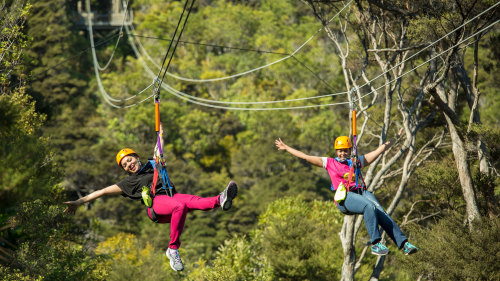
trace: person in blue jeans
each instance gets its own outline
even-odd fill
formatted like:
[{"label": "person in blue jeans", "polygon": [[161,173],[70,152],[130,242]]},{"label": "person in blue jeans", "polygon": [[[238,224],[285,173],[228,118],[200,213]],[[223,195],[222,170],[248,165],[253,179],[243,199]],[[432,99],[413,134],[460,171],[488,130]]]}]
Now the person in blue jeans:
[{"label": "person in blue jeans", "polygon": [[[348,177],[350,168],[352,161],[350,158],[352,145],[350,139],[345,136],[340,136],[335,141],[334,147],[336,150],[337,158],[310,156],[287,145],[279,138],[275,142],[276,147],[280,150],[284,150],[296,157],[303,159],[315,166],[322,167],[326,169],[332,181],[332,188],[335,192],[342,185],[350,188],[344,200],[337,202],[337,207],[343,214],[363,214],[366,227],[372,243],[371,249],[371,253],[377,255],[385,255],[389,253],[389,249],[381,242],[381,236],[379,225],[383,228],[400,249],[402,249],[405,255],[416,253],[419,249],[411,244],[398,226],[394,221],[386,212],[371,192],[353,182],[349,186]],[[370,164],[393,144],[403,130],[399,130],[398,136],[383,144],[375,150],[359,157],[361,168]]]}]

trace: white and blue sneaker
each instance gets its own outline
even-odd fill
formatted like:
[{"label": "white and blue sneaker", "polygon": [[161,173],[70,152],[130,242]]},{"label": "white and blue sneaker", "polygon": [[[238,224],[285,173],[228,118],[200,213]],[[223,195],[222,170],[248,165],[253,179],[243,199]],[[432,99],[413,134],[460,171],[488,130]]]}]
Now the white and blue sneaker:
[{"label": "white and blue sneaker", "polygon": [[372,254],[381,256],[386,255],[389,253],[389,249],[383,244],[380,242],[377,243],[371,246],[371,252]]},{"label": "white and blue sneaker", "polygon": [[234,181],[230,181],[224,191],[220,194],[219,198],[219,202],[222,209],[222,210],[226,211],[230,209],[232,205],[232,201],[236,196],[238,191],[238,187]]},{"label": "white and blue sneaker", "polygon": [[168,248],[166,252],[166,255],[169,259],[171,268],[175,271],[181,271],[185,268],[184,267],[183,263],[180,257],[178,249],[174,249]]},{"label": "white and blue sneaker", "polygon": [[407,241],[404,245],[403,250],[405,255],[409,255],[417,252],[418,250],[418,248],[410,243],[408,242]]}]

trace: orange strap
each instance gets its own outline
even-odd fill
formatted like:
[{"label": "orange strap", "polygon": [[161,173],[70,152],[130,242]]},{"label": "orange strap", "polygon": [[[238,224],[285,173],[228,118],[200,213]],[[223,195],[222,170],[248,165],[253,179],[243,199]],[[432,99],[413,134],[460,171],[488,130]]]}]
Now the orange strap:
[{"label": "orange strap", "polygon": [[159,132],[160,128],[160,121],[159,106],[159,102],[158,102],[156,103],[155,104],[155,128],[156,132]]}]

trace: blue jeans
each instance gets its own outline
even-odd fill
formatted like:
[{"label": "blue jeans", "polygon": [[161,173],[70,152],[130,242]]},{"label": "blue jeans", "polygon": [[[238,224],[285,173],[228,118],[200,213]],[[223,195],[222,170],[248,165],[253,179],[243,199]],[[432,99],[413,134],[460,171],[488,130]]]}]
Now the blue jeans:
[{"label": "blue jeans", "polygon": [[356,191],[348,192],[346,198],[342,204],[338,204],[337,206],[340,211],[345,214],[363,214],[366,227],[372,243],[373,243],[381,239],[380,231],[378,225],[382,227],[400,249],[402,247],[404,242],[407,241],[407,237],[402,232],[398,226],[390,216],[386,212],[371,192],[366,190],[363,191],[359,190],[361,194],[356,193]]}]

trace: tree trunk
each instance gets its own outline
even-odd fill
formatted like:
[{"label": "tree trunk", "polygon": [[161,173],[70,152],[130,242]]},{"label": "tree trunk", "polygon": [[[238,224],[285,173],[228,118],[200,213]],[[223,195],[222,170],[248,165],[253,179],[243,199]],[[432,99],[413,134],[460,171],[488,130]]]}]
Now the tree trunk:
[{"label": "tree trunk", "polygon": [[[481,217],[478,206],[468,159],[465,144],[465,138],[459,128],[460,124],[459,118],[457,114],[456,104],[458,95],[458,91],[455,87],[451,86],[448,95],[441,82],[446,78],[449,69],[451,58],[456,58],[452,52],[447,57],[443,68],[442,75],[435,81],[427,85],[424,89],[424,93],[433,95],[434,102],[441,110],[445,117],[452,142],[452,149],[459,177],[466,206],[466,213],[467,221],[471,230],[472,222]],[[430,73],[437,73],[436,60],[430,64]]]},{"label": "tree trunk", "polygon": [[355,261],[356,257],[354,243],[354,236],[355,224],[356,216],[352,215],[345,215],[343,224],[341,232],[339,234],[340,238],[341,238],[344,255],[344,260],[342,266],[341,277],[340,281],[354,281],[355,267]]},{"label": "tree trunk", "polygon": [[459,176],[459,178],[462,188],[464,199],[466,203],[466,213],[470,228],[473,221],[480,218],[480,214],[474,189],[474,186],[472,178],[469,164],[467,160],[467,155],[465,145],[458,132],[450,117],[445,114],[446,121],[447,121],[451,139],[452,141],[452,149]]}]

